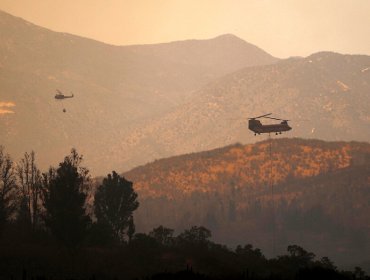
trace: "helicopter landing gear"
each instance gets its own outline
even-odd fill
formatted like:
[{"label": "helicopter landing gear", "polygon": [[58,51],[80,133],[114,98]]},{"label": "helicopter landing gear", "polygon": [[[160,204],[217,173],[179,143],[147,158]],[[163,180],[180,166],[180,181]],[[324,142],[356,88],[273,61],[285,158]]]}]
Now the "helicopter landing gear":
[{"label": "helicopter landing gear", "polygon": [[63,110],[63,113],[67,112],[66,111],[65,107]]}]

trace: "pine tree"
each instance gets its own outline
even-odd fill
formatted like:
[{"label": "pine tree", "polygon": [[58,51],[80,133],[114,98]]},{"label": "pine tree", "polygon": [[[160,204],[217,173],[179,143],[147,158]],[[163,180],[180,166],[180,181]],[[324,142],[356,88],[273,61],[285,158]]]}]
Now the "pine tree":
[{"label": "pine tree", "polygon": [[50,229],[52,233],[58,241],[68,247],[76,247],[80,246],[85,237],[91,221],[85,210],[85,201],[87,196],[83,191],[89,181],[88,170],[80,166],[83,156],[79,156],[75,149],[72,149],[70,155],[65,157],[64,161],[59,164],[59,168],[55,170],[52,167],[47,174],[44,174],[44,206],[46,210],[45,223]]},{"label": "pine tree", "polygon": [[[139,204],[137,200],[137,194],[133,188],[133,183],[120,176],[114,171],[103,179],[103,183],[99,187],[95,195],[94,205],[95,215],[97,219],[97,223],[109,228],[115,239],[123,242],[125,234],[131,234],[131,232],[126,233],[125,231],[130,225],[130,221],[133,223],[131,219],[133,211],[134,211],[138,208]],[[134,229],[132,223],[130,230]]]}]

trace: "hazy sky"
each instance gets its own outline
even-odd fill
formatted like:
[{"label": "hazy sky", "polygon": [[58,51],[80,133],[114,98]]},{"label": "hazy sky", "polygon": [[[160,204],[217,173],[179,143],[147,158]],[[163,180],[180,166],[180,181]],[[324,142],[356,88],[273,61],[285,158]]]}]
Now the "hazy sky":
[{"label": "hazy sky", "polygon": [[188,39],[205,39],[228,33],[232,33],[245,40],[260,47],[273,55],[281,58],[291,56],[306,56],[314,52],[327,50],[343,53],[370,55],[370,0],[171,0],[0,0],[0,9],[52,30],[66,32],[117,45],[123,45],[157,43]]}]

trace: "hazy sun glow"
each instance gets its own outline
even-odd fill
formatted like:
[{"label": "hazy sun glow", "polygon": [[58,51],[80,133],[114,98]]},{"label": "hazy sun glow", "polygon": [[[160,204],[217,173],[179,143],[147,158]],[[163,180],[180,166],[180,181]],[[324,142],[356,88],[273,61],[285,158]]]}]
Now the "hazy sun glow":
[{"label": "hazy sun glow", "polygon": [[278,1],[262,0],[160,0],[156,1],[148,0],[109,0],[105,1],[91,0],[68,1],[62,0],[1,0],[0,9],[52,30],[71,33],[117,45],[160,43],[164,42],[188,39],[206,39],[227,33],[231,33],[247,41],[260,47],[273,55],[281,58],[291,56],[306,56],[319,51],[333,51],[342,53],[361,54],[370,54],[370,18],[368,14],[370,7],[370,1],[364,0],[349,1],[345,0],[313,0],[307,1],[285,0]]}]

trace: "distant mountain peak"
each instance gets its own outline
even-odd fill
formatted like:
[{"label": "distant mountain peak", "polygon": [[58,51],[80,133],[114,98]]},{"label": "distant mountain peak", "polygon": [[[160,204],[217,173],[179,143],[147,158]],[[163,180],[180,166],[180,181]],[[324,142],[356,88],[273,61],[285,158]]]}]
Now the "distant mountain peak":
[{"label": "distant mountain peak", "polygon": [[[95,154],[97,158],[104,158],[113,166],[121,165],[121,157],[117,158],[118,162],[107,157],[106,152],[96,153],[100,140],[92,140],[90,133],[99,129],[104,122],[104,130],[111,131],[120,139],[124,134],[139,140],[141,136],[134,133],[135,129],[147,125],[141,120],[151,120],[159,118],[195,97],[201,88],[214,80],[246,67],[276,63],[277,59],[231,34],[222,35],[215,39],[178,41],[170,43],[129,46],[115,46],[70,34],[53,31],[33,24],[4,12],[0,12],[0,63],[3,74],[0,78],[1,101],[12,101],[17,105],[15,114],[11,114],[9,109],[2,107],[0,117],[10,119],[7,123],[1,122],[0,137],[2,143],[13,156],[18,157],[18,151],[33,149],[40,154],[39,166],[49,166],[51,158],[57,160],[66,146],[77,146],[87,154]],[[61,115],[63,104],[53,99],[55,88],[65,91],[76,91],[76,98],[66,104],[68,113]],[[97,164],[91,163],[90,170],[105,173],[113,168],[101,165],[105,160],[94,160]],[[141,156],[130,163],[130,167],[151,160],[155,155],[141,160],[146,153],[140,152]],[[17,142],[14,137],[22,133],[22,139],[27,139],[27,147]],[[46,151],[45,141],[53,144],[53,155]],[[65,126],[64,118],[68,115],[76,121]],[[26,129],[31,127],[30,123],[35,124],[35,129],[41,133]],[[128,147],[126,144],[117,149],[123,152]],[[122,118],[123,111],[127,111],[126,118]],[[43,112],[35,116],[34,112]],[[109,128],[105,124],[110,123]]]},{"label": "distant mountain peak", "polygon": [[235,35],[230,33],[225,33],[227,34],[223,34],[215,37],[214,39],[235,39],[242,40],[241,38]]},{"label": "distant mountain peak", "polygon": [[246,44],[254,47],[258,48],[258,47],[252,44],[237,36],[233,34],[229,33],[225,34],[223,34],[215,37],[209,40],[219,41],[220,42],[238,43]]}]

